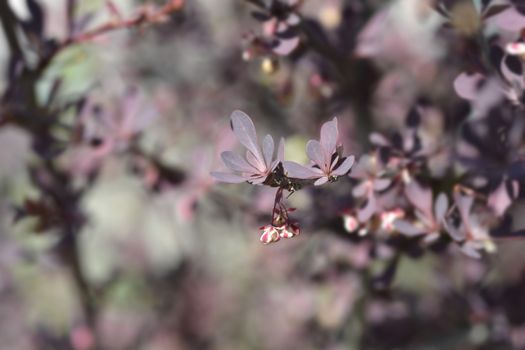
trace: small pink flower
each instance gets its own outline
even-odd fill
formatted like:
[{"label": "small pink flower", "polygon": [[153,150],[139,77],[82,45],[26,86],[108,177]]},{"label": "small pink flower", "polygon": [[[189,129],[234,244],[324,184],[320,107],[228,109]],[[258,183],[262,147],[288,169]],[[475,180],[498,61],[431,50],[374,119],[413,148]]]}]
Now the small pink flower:
[{"label": "small pink flower", "polygon": [[300,234],[300,227],[298,223],[289,219],[289,212],[293,212],[296,208],[287,208],[283,202],[283,189],[281,188],[277,190],[275,198],[273,211],[271,224],[266,225],[260,228],[262,232],[260,239],[261,243],[267,244],[279,241],[282,238],[292,238]]},{"label": "small pink flower", "polygon": [[279,232],[281,238],[292,238],[300,234],[300,229],[299,225],[295,223],[290,223],[292,224],[284,225],[278,228]]},{"label": "small pink flower", "polygon": [[523,42],[512,42],[508,44],[507,44],[505,48],[507,53],[510,55],[515,55],[520,56],[525,54],[525,43]]},{"label": "small pink flower", "polygon": [[474,258],[481,258],[481,252],[493,253],[496,249],[496,247],[490,236],[489,227],[490,215],[488,216],[483,211],[473,210],[475,197],[471,193],[463,193],[459,190],[455,190],[454,195],[454,203],[459,215],[460,219],[459,223],[454,223],[453,220],[445,220],[444,227],[452,239],[458,243],[462,252],[467,255]]},{"label": "small pink flower", "polygon": [[335,179],[340,176],[346,175],[350,170],[355,161],[355,156],[341,157],[337,144],[338,138],[337,118],[334,118],[332,121],[324,123],[321,129],[320,141],[312,140],[308,141],[306,148],[306,153],[313,164],[309,167],[303,166],[294,162],[288,161],[283,162],[284,169],[288,176],[292,178],[315,180],[314,185],[318,186]]},{"label": "small pink flower", "polygon": [[221,157],[225,165],[234,172],[230,173],[222,172],[212,172],[211,175],[218,181],[229,183],[240,183],[246,181],[252,184],[262,184],[284,158],[284,139],[280,141],[277,153],[277,159],[273,160],[274,152],[274,141],[271,135],[266,135],[263,140],[262,145],[262,150],[259,145],[254,124],[248,115],[241,111],[237,110],[231,114],[231,120],[233,131],[239,141],[247,149],[246,160],[236,153],[229,151],[221,152]]},{"label": "small pink flower", "polygon": [[415,220],[410,221],[403,218],[400,218],[393,223],[396,230],[403,235],[410,237],[425,235],[425,243],[431,243],[438,239],[445,224],[446,214],[449,208],[448,197],[443,193],[439,193],[433,201],[432,189],[421,186],[416,180],[411,180],[405,187],[405,195],[410,204],[414,207]]},{"label": "small pink flower", "polygon": [[260,237],[260,241],[264,244],[267,244],[279,241],[281,237],[280,236],[279,229],[276,227],[270,224],[269,224],[259,228],[263,231]]},{"label": "small pink flower", "polygon": [[345,230],[350,233],[354,232],[359,228],[360,224],[356,217],[354,215],[346,214],[343,216],[344,226]]},{"label": "small pink flower", "polygon": [[405,214],[405,213],[402,209],[398,208],[392,210],[383,212],[380,215],[381,229],[389,233],[393,232],[395,229],[395,224],[396,220],[404,218]]}]

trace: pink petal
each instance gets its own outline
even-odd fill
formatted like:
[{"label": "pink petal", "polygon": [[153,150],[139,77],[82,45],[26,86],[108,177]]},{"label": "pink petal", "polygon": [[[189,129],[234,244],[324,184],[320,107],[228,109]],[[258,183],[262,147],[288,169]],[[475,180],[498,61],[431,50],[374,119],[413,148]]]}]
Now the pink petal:
[{"label": "pink petal", "polygon": [[511,55],[521,55],[525,54],[525,43],[521,42],[512,42],[508,44],[507,44],[505,49],[508,54]]},{"label": "pink petal", "polygon": [[277,159],[273,161],[273,162],[271,165],[271,170],[273,171],[278,164],[283,162],[284,160],[284,149],[285,143],[284,138],[281,138],[279,144],[277,152]]},{"label": "pink petal", "polygon": [[509,194],[506,187],[506,183],[503,181],[498,187],[495,191],[490,194],[488,200],[488,205],[498,216],[502,216],[506,210],[512,203],[512,199]]},{"label": "pink petal", "polygon": [[266,135],[263,140],[262,145],[262,149],[266,166],[270,169],[272,161],[274,150],[274,143],[273,139],[271,135]]},{"label": "pink petal", "polygon": [[231,114],[231,120],[234,132],[236,136],[240,143],[244,146],[256,157],[262,162],[263,161],[260,149],[258,143],[254,124],[248,115],[241,111],[237,110]]},{"label": "pink petal", "polygon": [[279,143],[277,155],[277,160],[281,162],[285,161],[284,160],[285,144],[284,138],[281,138]]},{"label": "pink petal", "polygon": [[248,182],[254,185],[258,185],[263,183],[266,180],[267,176],[258,176],[256,177],[255,177],[248,179]]},{"label": "pink petal", "polygon": [[324,123],[321,128],[320,142],[326,153],[331,156],[335,152],[338,136],[337,118],[332,119],[334,120]]},{"label": "pink petal", "polygon": [[317,165],[324,171],[328,172],[329,162],[328,158],[329,156],[325,151],[320,142],[315,140],[309,140],[306,147],[306,152],[310,160],[314,162]]},{"label": "pink petal", "polygon": [[267,168],[265,163],[263,159],[257,157],[250,152],[252,151],[247,151],[246,154],[246,158],[249,164],[253,166],[256,170],[257,171],[262,173],[266,172]]},{"label": "pink petal", "polygon": [[288,161],[284,161],[283,164],[284,170],[288,177],[300,179],[308,179],[317,178],[322,176],[315,172],[311,169],[294,162]]},{"label": "pink petal", "polygon": [[355,157],[353,156],[349,156],[344,160],[342,164],[337,167],[332,173],[333,175],[338,176],[342,176],[348,173],[353,165],[355,161]]},{"label": "pink petal", "polygon": [[216,180],[221,182],[230,183],[241,183],[246,181],[247,179],[243,177],[231,173],[217,172],[211,172],[210,175]]},{"label": "pink petal", "polygon": [[315,181],[314,184],[315,186],[319,186],[324,184],[329,181],[327,176],[323,176],[325,177],[322,177]]},{"label": "pink petal", "polygon": [[256,170],[249,164],[239,155],[233,152],[229,151],[221,152],[221,157],[225,165],[230,169],[234,171],[243,172],[253,172]]}]

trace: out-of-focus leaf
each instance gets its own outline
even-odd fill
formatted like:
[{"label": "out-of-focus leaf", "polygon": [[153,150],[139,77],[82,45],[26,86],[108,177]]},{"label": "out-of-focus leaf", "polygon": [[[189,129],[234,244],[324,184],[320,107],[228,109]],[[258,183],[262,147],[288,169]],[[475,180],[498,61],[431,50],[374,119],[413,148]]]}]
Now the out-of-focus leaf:
[{"label": "out-of-focus leaf", "polygon": [[496,15],[502,12],[510,7],[512,5],[505,4],[502,4],[498,5],[490,6],[483,14],[483,19],[486,19]]},{"label": "out-of-focus leaf", "polygon": [[251,13],[252,17],[259,21],[264,22],[270,20],[272,17],[266,13],[265,13],[258,11],[252,11]]},{"label": "out-of-focus leaf", "polygon": [[405,220],[401,219],[398,219],[394,221],[394,228],[399,232],[402,234],[410,237],[420,235],[424,233],[422,229],[417,227],[411,223]]},{"label": "out-of-focus leaf", "polygon": [[519,57],[514,56],[510,55],[507,55],[505,59],[504,63],[509,70],[513,73],[517,75],[522,75],[523,73],[523,68],[522,63]]},{"label": "out-of-focus leaf", "polygon": [[438,223],[440,223],[444,220],[446,212],[447,212],[448,208],[448,199],[445,193],[440,193],[437,197],[436,199],[434,208],[435,218]]},{"label": "out-of-focus leaf", "polygon": [[461,97],[468,100],[474,100],[478,96],[478,92],[480,85],[486,78],[481,74],[477,73],[472,74],[462,73],[454,81],[454,88],[457,94]]}]

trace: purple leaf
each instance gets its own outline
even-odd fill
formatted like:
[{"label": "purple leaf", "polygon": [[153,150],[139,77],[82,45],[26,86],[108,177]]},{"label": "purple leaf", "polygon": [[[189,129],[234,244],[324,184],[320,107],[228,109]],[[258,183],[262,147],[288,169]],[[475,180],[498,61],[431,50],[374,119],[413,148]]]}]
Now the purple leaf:
[{"label": "purple leaf", "polygon": [[324,149],[326,153],[330,156],[335,152],[336,148],[337,141],[338,135],[337,118],[332,119],[334,120],[324,123],[321,128],[320,142]]},{"label": "purple leaf", "polygon": [[376,211],[377,206],[376,204],[376,200],[374,196],[369,196],[366,205],[358,211],[358,219],[360,222],[364,222],[369,220]]},{"label": "purple leaf", "polygon": [[458,193],[455,193],[455,194],[454,198],[459,211],[463,222],[468,224],[469,220],[469,216],[470,212],[474,199],[472,196],[465,196]]},{"label": "purple leaf", "polygon": [[432,192],[430,189],[424,188],[415,181],[413,179],[405,188],[405,194],[410,202],[417,208],[424,213],[425,216],[429,217],[433,217],[432,210]]},{"label": "purple leaf", "polygon": [[292,178],[303,179],[309,179],[321,177],[322,175],[315,172],[311,169],[294,162],[288,161],[284,161],[283,164],[284,169],[288,176]]},{"label": "purple leaf", "polygon": [[240,176],[234,174],[221,172],[211,172],[210,175],[217,180],[222,182],[229,183],[241,183],[246,181],[246,179]]},{"label": "purple leaf", "polygon": [[467,100],[474,100],[478,94],[479,87],[481,83],[485,78],[482,74],[476,73],[472,74],[462,73],[454,81],[454,88],[457,94],[461,97]]},{"label": "purple leaf", "polygon": [[522,79],[522,73],[518,72],[522,69],[520,58],[513,56],[506,56],[505,60],[501,65],[501,71],[505,79],[512,85],[521,86]]},{"label": "purple leaf", "polygon": [[375,180],[374,181],[373,186],[374,190],[379,192],[384,190],[389,187],[392,182],[392,180],[388,178],[379,178]]},{"label": "purple leaf", "polygon": [[353,165],[355,161],[355,157],[353,156],[349,156],[344,160],[342,164],[337,167],[332,173],[333,175],[338,176],[342,176],[348,173]]},{"label": "purple leaf", "polygon": [[396,219],[393,224],[395,229],[400,233],[406,236],[415,236],[423,234],[425,232],[422,229],[417,227],[411,223],[405,220],[401,219]]},{"label": "purple leaf", "polygon": [[241,156],[233,152],[229,151],[221,152],[221,157],[225,165],[229,168],[234,171],[245,172],[253,172],[256,170],[252,166],[245,161]]},{"label": "purple leaf", "polygon": [[351,178],[360,179],[364,179],[368,177],[373,171],[375,160],[374,158],[368,155],[362,155],[359,160],[349,175]]},{"label": "purple leaf", "polygon": [[513,7],[510,7],[505,10],[487,19],[487,23],[492,23],[507,31],[516,32],[520,31],[521,29],[525,27],[525,17],[520,13]]},{"label": "purple leaf", "polygon": [[277,55],[286,56],[296,49],[300,42],[300,41],[299,37],[293,37],[295,38],[286,39],[282,39],[278,40],[277,46],[276,46],[272,48],[273,52],[277,54]]},{"label": "purple leaf", "polygon": [[509,8],[512,5],[508,4],[502,4],[498,5],[490,6],[483,14],[483,19],[485,20],[493,16],[497,15],[502,12]]},{"label": "purple leaf", "polygon": [[447,221],[445,221],[443,222],[445,230],[447,231],[452,239],[456,241],[461,241],[465,239],[465,234],[464,232],[459,230],[450,223]]},{"label": "purple leaf", "polygon": [[440,193],[437,198],[435,202],[435,206],[434,208],[435,214],[435,218],[438,223],[440,223],[444,220],[446,213],[448,209],[448,199],[445,193]]},{"label": "purple leaf", "polygon": [[460,248],[463,253],[468,256],[472,258],[479,259],[481,258],[481,254],[478,251],[473,245],[469,244],[471,242],[465,242]]},{"label": "purple leaf", "polygon": [[364,181],[360,183],[360,184],[353,188],[352,193],[354,197],[360,197],[364,196],[367,192],[368,188],[368,181]]}]

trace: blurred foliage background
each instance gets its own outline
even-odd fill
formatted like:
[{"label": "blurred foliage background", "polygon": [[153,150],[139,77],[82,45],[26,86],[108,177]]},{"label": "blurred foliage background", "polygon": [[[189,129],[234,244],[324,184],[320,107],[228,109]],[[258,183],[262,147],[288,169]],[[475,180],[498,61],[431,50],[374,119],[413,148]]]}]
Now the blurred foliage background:
[{"label": "blurred foliage background", "polygon": [[[306,140],[317,137],[320,124],[337,114],[346,151],[358,155],[366,151],[368,131],[401,126],[411,104],[424,94],[446,106],[462,103],[449,86],[461,69],[438,34],[440,19],[417,0],[373,1],[304,0],[300,15],[315,22],[332,39],[355,48],[359,34],[374,14],[388,7],[390,15],[377,43],[359,46],[359,50],[373,54],[374,60],[343,56],[340,67],[332,68],[316,50],[289,57],[263,56],[245,61],[246,33],[260,31],[260,24],[250,16],[253,6],[244,0],[191,0],[162,23],[109,32],[59,52],[36,85],[38,101],[45,100],[58,76],[61,81],[56,101],[82,100],[110,114],[135,113],[141,150],[182,175],[176,182],[157,182],[148,167],[118,147],[100,160],[91,146],[80,143],[68,146],[55,158],[59,168],[68,170],[73,188],[85,184],[87,170],[97,166],[97,177],[78,202],[84,221],[76,241],[84,286],[75,282],[74,271],[57,255],[63,235],[53,223],[53,214],[45,212],[32,218],[17,214],[29,199],[41,198],[31,175],[42,161],[35,153],[33,141],[24,128],[8,125],[0,128],[0,347],[7,349],[151,349],[517,349],[525,347],[524,245],[520,240],[498,243],[498,253],[481,261],[454,254],[454,260],[432,252],[421,257],[402,257],[390,287],[374,288],[371,280],[387,272],[390,260],[371,257],[368,251],[372,243],[344,231],[341,214],[326,203],[339,200],[350,191],[348,184],[331,184],[316,194],[299,192],[289,199],[293,206],[312,216],[297,214],[307,224],[298,238],[267,247],[260,244],[257,230],[272,209],[272,191],[251,186],[215,185],[208,172],[220,167],[218,153],[236,146],[229,125],[229,113],[238,108],[251,115],[259,131],[287,137],[286,158],[302,162]],[[66,39],[65,1],[42,0],[45,37]],[[86,0],[77,2],[76,17],[90,16],[89,29],[113,19],[104,0]],[[117,0],[112,2],[125,19],[141,6],[163,3]],[[318,72],[342,69],[343,82],[323,81]],[[0,66],[8,68],[9,48],[4,36],[0,36]],[[30,17],[26,1],[9,1],[19,18]],[[429,118],[425,130],[440,135],[443,121]],[[82,117],[68,109],[59,118],[65,124]],[[93,134],[103,135],[109,127],[95,124]],[[10,84],[6,73],[0,81],[2,91]],[[60,127],[52,132],[60,139]]]}]

